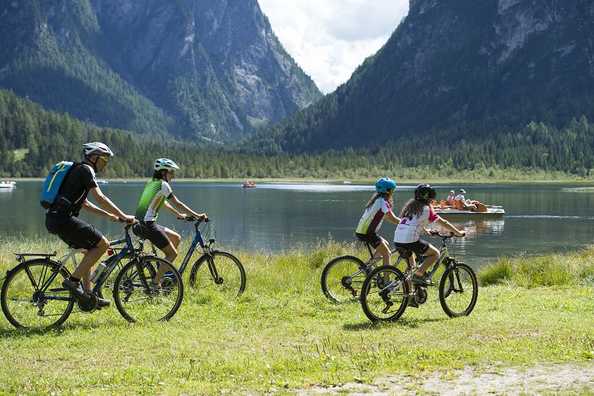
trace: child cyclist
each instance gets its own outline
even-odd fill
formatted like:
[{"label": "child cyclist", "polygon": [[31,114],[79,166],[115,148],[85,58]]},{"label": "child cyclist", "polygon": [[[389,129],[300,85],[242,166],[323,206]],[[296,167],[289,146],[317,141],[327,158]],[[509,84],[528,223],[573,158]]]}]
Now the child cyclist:
[{"label": "child cyclist", "polygon": [[365,210],[359,222],[355,232],[358,239],[369,244],[375,251],[374,257],[383,257],[384,266],[390,264],[390,248],[388,242],[377,233],[383,222],[384,218],[394,224],[398,224],[401,220],[393,214],[392,210],[393,204],[393,195],[396,185],[394,180],[387,178],[380,178],[375,185],[376,191],[372,196],[366,205]]},{"label": "child cyclist", "polygon": [[421,239],[420,236],[422,231],[430,233],[425,227],[431,223],[437,223],[454,233],[456,236],[463,237],[465,233],[459,230],[449,222],[436,215],[432,206],[432,202],[436,196],[436,192],[429,184],[422,184],[417,186],[414,193],[414,199],[409,200],[402,209],[401,214],[401,220],[395,231],[394,240],[396,247],[405,249],[414,252],[417,257],[421,255],[425,256],[425,260],[412,277],[413,284],[423,286],[427,286],[429,282],[425,275],[427,269],[436,262],[439,256],[439,250],[429,243]]},{"label": "child cyclist", "polygon": [[[177,256],[177,249],[181,240],[181,236],[176,232],[166,227],[156,224],[159,211],[163,205],[174,214],[178,218],[183,219],[190,215],[196,219],[207,218],[206,213],[198,213],[192,210],[175,196],[169,183],[175,176],[175,171],[179,170],[179,166],[172,160],[165,158],[158,158],[154,164],[154,172],[152,180],[147,183],[142,194],[138,204],[135,216],[139,223],[134,226],[133,230],[135,234],[150,241],[158,248],[165,253],[167,262],[173,263]],[[159,273],[157,275],[156,284],[160,279],[163,274]]]}]

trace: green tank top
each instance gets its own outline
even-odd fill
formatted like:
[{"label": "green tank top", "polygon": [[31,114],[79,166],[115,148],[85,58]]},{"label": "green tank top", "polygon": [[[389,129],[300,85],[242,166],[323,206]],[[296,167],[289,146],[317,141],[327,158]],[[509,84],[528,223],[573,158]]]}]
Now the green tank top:
[{"label": "green tank top", "polygon": [[138,203],[135,215],[136,219],[147,222],[148,221],[156,221],[159,211],[164,204],[166,199],[168,199],[172,194],[172,190],[169,184],[163,180],[154,179],[147,183]]}]

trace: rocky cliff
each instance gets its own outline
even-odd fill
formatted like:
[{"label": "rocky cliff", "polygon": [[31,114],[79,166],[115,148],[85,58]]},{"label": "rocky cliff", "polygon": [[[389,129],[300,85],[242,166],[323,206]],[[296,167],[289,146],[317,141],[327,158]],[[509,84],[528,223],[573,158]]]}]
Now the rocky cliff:
[{"label": "rocky cliff", "polygon": [[256,0],[182,0],[168,1],[146,0],[1,0],[0,5],[0,85],[55,110],[64,111],[97,124],[146,132],[172,132],[181,137],[209,141],[230,141],[253,132],[258,126],[278,121],[317,100],[321,95],[311,80],[284,50],[271,29]]},{"label": "rocky cliff", "polygon": [[583,114],[594,119],[594,3],[590,0],[411,0],[409,14],[380,51],[360,66],[349,82],[314,106],[298,114],[260,141],[286,151],[302,151],[350,146],[379,146],[389,141],[452,129],[462,129],[476,135],[521,127],[533,120],[559,125]]}]

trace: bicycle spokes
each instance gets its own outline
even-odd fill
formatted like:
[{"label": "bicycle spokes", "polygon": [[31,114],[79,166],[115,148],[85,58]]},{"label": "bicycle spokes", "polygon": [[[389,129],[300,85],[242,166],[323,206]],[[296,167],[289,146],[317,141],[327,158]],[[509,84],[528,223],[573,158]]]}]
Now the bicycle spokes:
[{"label": "bicycle spokes", "polygon": [[16,327],[29,328],[45,328],[58,325],[64,321],[71,311],[74,304],[69,291],[60,286],[66,275],[62,273],[59,266],[55,266],[45,261],[33,260],[19,265],[8,275],[2,290],[2,308],[8,320]]},{"label": "bicycle spokes", "polygon": [[322,289],[327,298],[336,303],[342,303],[356,301],[364,281],[367,274],[365,264],[358,258],[351,256],[343,256],[335,259],[328,263],[324,269],[321,278],[321,283]]},{"label": "bicycle spokes", "polygon": [[245,271],[243,266],[237,258],[229,253],[216,251],[203,256],[193,265],[190,277],[190,284],[192,288],[197,289],[200,293],[205,294],[213,293],[224,298],[232,299],[242,294],[245,288],[246,280]]},{"label": "bicycle spokes", "polygon": [[442,307],[447,314],[452,317],[469,315],[474,307],[478,294],[478,283],[475,275],[471,268],[464,264],[457,263],[446,270],[442,277],[440,284],[440,300]]},{"label": "bicycle spokes", "polygon": [[396,268],[392,266],[382,266],[373,271],[364,282],[361,293],[361,301],[362,307],[367,317],[373,321],[390,320],[394,320],[401,316],[406,306],[408,295],[408,288],[403,274]]},{"label": "bicycle spokes", "polygon": [[125,318],[132,322],[157,321],[170,319],[178,309],[183,297],[183,288],[181,277],[175,268],[167,261],[154,257],[131,261],[121,270],[116,279],[114,287],[114,298],[118,309]]}]

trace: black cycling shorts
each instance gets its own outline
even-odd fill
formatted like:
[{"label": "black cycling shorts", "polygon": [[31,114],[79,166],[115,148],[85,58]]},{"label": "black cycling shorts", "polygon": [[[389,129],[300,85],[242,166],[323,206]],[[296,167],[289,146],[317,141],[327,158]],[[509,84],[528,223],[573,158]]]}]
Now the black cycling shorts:
[{"label": "black cycling shorts", "polygon": [[164,227],[157,224],[153,221],[149,222],[140,222],[133,226],[133,231],[136,235],[140,237],[148,240],[154,245],[158,248],[162,250],[170,244],[169,238],[168,238]]},{"label": "black cycling shorts", "polygon": [[361,241],[367,243],[373,247],[375,249],[382,243],[382,239],[375,233],[371,233],[365,234],[356,233],[357,238]]},{"label": "black cycling shorts", "polygon": [[103,236],[95,227],[76,217],[48,213],[46,216],[46,227],[49,232],[57,236],[72,248],[81,249],[90,249],[95,248],[103,237]]},{"label": "black cycling shorts", "polygon": [[418,241],[410,243],[394,243],[397,249],[402,249],[401,254],[406,256],[406,252],[414,252],[416,256],[419,256],[425,254],[429,248],[430,244],[420,238]]}]

